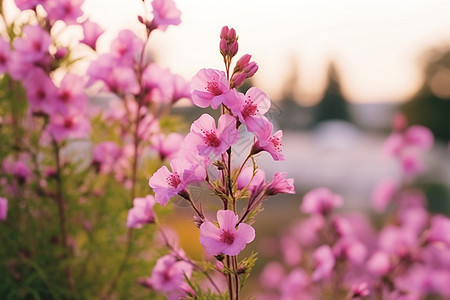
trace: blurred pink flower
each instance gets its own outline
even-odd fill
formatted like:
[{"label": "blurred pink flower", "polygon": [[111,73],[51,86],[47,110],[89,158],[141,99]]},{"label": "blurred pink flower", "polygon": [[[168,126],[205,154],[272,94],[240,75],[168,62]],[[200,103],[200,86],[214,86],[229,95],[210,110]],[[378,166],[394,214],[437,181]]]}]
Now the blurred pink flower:
[{"label": "blurred pink flower", "polygon": [[179,259],[172,254],[168,254],[158,259],[154,267],[150,278],[146,279],[146,283],[152,288],[157,291],[166,293],[169,300],[173,300],[180,299],[186,296],[188,292],[192,292],[185,278],[185,277],[190,278],[192,274],[193,268],[191,264],[185,261]]},{"label": "blurred pink flower", "polygon": [[168,104],[171,103],[174,97],[174,80],[173,75],[168,68],[161,68],[158,64],[152,63],[147,66],[143,72],[142,77],[142,87],[146,92],[145,100],[149,103],[164,103]]},{"label": "blurred pink flower", "polygon": [[270,263],[266,264],[260,276],[260,281],[263,286],[270,288],[277,288],[284,280],[286,275],[283,267],[280,263],[276,262],[268,262]]},{"label": "blurred pink flower", "polygon": [[380,213],[384,212],[389,204],[392,200],[394,196],[398,189],[398,183],[395,179],[387,178],[378,182],[375,186],[372,192],[371,202],[373,207],[376,212]]},{"label": "blurred pink flower", "polygon": [[6,198],[0,197],[0,220],[6,220],[7,216],[8,204],[8,200]]},{"label": "blurred pink flower", "polygon": [[155,134],[151,136],[150,141],[151,139],[151,147],[157,151],[159,155],[162,160],[167,159],[169,160],[176,156],[176,155],[180,150],[182,146],[185,137],[180,134],[176,133],[171,133],[166,136],[160,132],[159,134]]},{"label": "blurred pink flower", "polygon": [[181,11],[176,7],[175,3],[171,0],[152,0],[153,13],[154,17],[153,22],[152,22],[154,26],[163,31],[167,29],[169,25],[179,25],[181,22]]},{"label": "blurred pink flower", "polygon": [[335,264],[335,258],[330,247],[327,245],[322,245],[313,252],[313,258],[315,263],[315,267],[314,271],[312,275],[312,280],[316,282],[327,278],[330,276]]},{"label": "blurred pink flower", "polygon": [[70,73],[66,73],[60,84],[57,94],[57,103],[58,108],[56,109],[62,111],[72,109],[82,114],[86,113],[87,102],[88,104],[88,98],[84,91],[84,82],[83,77],[75,74]]},{"label": "blurred pink flower", "polygon": [[433,145],[434,140],[433,133],[427,128],[423,126],[418,125],[414,125],[414,126],[409,127],[406,131],[404,135],[405,139],[405,141],[408,145],[413,146],[425,151],[430,149]]},{"label": "blurred pink flower", "polygon": [[72,110],[54,112],[50,117],[50,123],[46,126],[45,131],[51,135],[55,140],[59,142],[65,139],[70,138],[85,138],[89,135],[91,128],[90,124],[90,120],[83,115],[76,111],[72,109]]},{"label": "blurred pink flower", "polygon": [[104,31],[100,26],[99,24],[94,22],[89,19],[88,19],[81,23],[84,37],[80,42],[88,46],[94,50],[95,52],[96,48],[96,45],[98,38],[102,35]]},{"label": "blurred pink flower", "polygon": [[192,78],[190,86],[190,90],[192,94],[192,100],[194,104],[200,107],[205,108],[211,105],[212,109],[217,109],[222,102],[226,99],[226,94],[230,91],[229,84],[225,72],[213,69],[202,69]]},{"label": "blurred pink flower", "polygon": [[189,149],[193,149],[203,156],[207,156],[212,152],[216,157],[226,152],[227,149],[237,142],[240,134],[236,128],[236,121],[234,117],[226,114],[222,115],[219,119],[217,129],[216,127],[214,118],[207,114],[204,114],[192,124],[190,133],[185,138],[186,147]]},{"label": "blurred pink flower", "polygon": [[236,227],[238,220],[238,216],[233,212],[229,210],[219,210],[217,213],[217,217],[219,228],[210,221],[205,221],[200,227],[200,242],[207,252],[212,255],[217,255],[222,253],[227,255],[234,256],[240,253],[245,248],[246,244],[252,242],[255,237],[255,230],[249,224],[241,223]]},{"label": "blurred pink flower", "polygon": [[152,195],[148,195],[144,198],[135,198],[133,202],[133,208],[129,209],[127,220],[127,228],[142,228],[143,225],[154,222],[154,214],[153,207],[156,202]]},{"label": "blurred pink flower", "polygon": [[110,141],[106,141],[98,144],[94,147],[93,154],[93,164],[98,166],[100,173],[107,174],[112,172],[115,166],[121,155],[121,150],[115,142]]},{"label": "blurred pink flower", "polygon": [[281,299],[285,300],[304,299],[312,299],[307,296],[307,288],[311,283],[309,278],[305,271],[299,268],[295,268],[287,275],[281,284],[280,288],[281,292]]},{"label": "blurred pink flower", "polygon": [[144,42],[139,38],[136,35],[133,31],[126,29],[120,31],[115,39],[111,43],[111,54],[113,58],[117,60],[117,65],[133,68],[134,64],[139,64],[142,51],[144,46]]},{"label": "blurred pink flower", "polygon": [[378,276],[382,276],[387,274],[390,270],[392,266],[391,265],[390,257],[389,254],[383,251],[377,251],[369,258],[366,264],[367,270],[374,275]]},{"label": "blurred pink flower", "polygon": [[47,19],[51,21],[49,22],[53,25],[56,21],[60,20],[64,22],[69,25],[77,24],[77,18],[83,15],[83,12],[81,8],[85,0],[73,0],[69,1],[65,0],[46,0],[42,1],[42,5],[47,12]]},{"label": "blurred pink flower", "polygon": [[286,235],[282,237],[281,236],[280,245],[282,252],[284,262],[289,266],[295,266],[299,264],[300,264],[302,257],[302,250],[299,243],[289,235]]},{"label": "blurred pink flower", "polygon": [[40,68],[34,68],[30,70],[29,69],[29,73],[24,82],[28,100],[30,105],[30,110],[33,112],[43,112],[50,115],[54,112],[55,108],[57,93],[57,89],[50,77]]},{"label": "blurred pink flower", "polygon": [[409,228],[405,227],[398,227],[389,225],[384,227],[380,233],[378,243],[380,249],[388,253],[396,255],[401,258],[408,256],[409,257],[417,246],[418,240],[417,234]]},{"label": "blurred pink flower", "polygon": [[354,238],[347,237],[339,239],[337,243],[333,247],[333,252],[336,257],[339,257],[352,263],[358,265],[362,264],[365,260],[367,256],[368,251],[366,246],[362,243]]},{"label": "blurred pink flower", "polygon": [[318,214],[327,215],[335,208],[339,207],[343,205],[343,199],[340,195],[332,193],[329,189],[322,187],[314,189],[307,193],[304,197],[300,208],[302,212],[310,214]]}]

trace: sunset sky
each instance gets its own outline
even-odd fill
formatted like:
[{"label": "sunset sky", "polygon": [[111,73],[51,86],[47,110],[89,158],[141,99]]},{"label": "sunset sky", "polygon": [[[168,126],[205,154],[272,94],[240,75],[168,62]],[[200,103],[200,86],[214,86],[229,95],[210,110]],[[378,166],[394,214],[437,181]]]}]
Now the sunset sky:
[{"label": "sunset sky", "polygon": [[[182,12],[182,25],[171,27],[164,33],[156,32],[152,38],[151,46],[159,62],[189,79],[201,68],[222,68],[222,60],[218,50],[219,33],[222,26],[227,25],[236,29],[239,36],[240,48],[239,55],[250,53],[260,67],[255,79],[257,85],[267,91],[273,99],[279,98],[282,85],[296,66],[299,72],[297,90],[305,103],[311,103],[320,98],[325,82],[325,75],[329,61],[334,59],[340,72],[345,95],[354,102],[404,101],[418,90],[421,79],[421,67],[418,63],[424,52],[433,47],[450,45],[450,1],[444,0],[264,0],[255,1],[244,0],[174,0]],[[86,13],[108,30],[100,40],[100,51],[106,52],[111,40],[121,28],[135,29],[143,35],[143,28],[137,21],[137,15],[145,13],[141,0],[84,0]]]}]

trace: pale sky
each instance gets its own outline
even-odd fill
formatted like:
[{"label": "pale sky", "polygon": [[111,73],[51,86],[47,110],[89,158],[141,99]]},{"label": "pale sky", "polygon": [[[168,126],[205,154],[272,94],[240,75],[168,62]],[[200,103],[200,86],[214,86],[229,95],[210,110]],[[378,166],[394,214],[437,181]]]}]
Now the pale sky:
[{"label": "pale sky", "polygon": [[[416,92],[421,81],[421,69],[417,63],[424,52],[434,46],[450,44],[450,0],[228,0],[174,0],[182,13],[182,24],[176,27],[172,26],[164,33],[156,32],[151,38],[151,48],[155,51],[158,62],[189,79],[201,68],[223,68],[223,62],[218,49],[220,28],[225,25],[235,28],[239,36],[240,48],[238,57],[246,53],[251,54],[260,67],[255,77],[255,84],[269,93],[272,99],[280,97],[281,87],[296,63],[299,69],[298,91],[307,102],[319,98],[324,85],[326,66],[332,57],[340,70],[345,95],[352,101],[367,102],[390,101],[404,101]],[[100,39],[100,50],[105,52],[111,40],[121,28],[137,29],[144,35],[143,27],[137,21],[137,14],[145,14],[141,0],[85,0],[84,8],[91,17],[107,30],[106,35]]]}]

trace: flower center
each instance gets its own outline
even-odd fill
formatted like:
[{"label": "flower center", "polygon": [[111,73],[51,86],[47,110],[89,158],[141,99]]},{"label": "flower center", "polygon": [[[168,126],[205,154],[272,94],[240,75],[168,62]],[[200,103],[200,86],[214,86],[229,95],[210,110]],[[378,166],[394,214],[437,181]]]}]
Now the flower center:
[{"label": "flower center", "polygon": [[242,113],[242,115],[244,119],[250,116],[254,116],[258,110],[258,109],[257,105],[253,103],[249,96],[249,98],[245,101]]},{"label": "flower center", "polygon": [[282,148],[283,144],[281,142],[280,138],[274,136],[269,139],[272,143],[274,146],[275,150],[279,153],[283,152],[282,151]]},{"label": "flower center", "polygon": [[63,91],[60,97],[61,97],[61,100],[66,103],[68,103],[71,97],[71,95],[69,91]]},{"label": "flower center", "polygon": [[68,118],[64,120],[64,127],[69,129],[73,127],[74,126],[74,122],[72,118]]},{"label": "flower center", "polygon": [[43,100],[46,96],[46,94],[44,90],[40,89],[36,92],[36,96],[39,100]]},{"label": "flower center", "polygon": [[228,230],[222,230],[222,232],[220,236],[220,241],[221,241],[229,245],[231,245],[234,241],[234,235]]},{"label": "flower center", "polygon": [[172,173],[174,174],[169,175],[166,179],[166,181],[168,185],[176,188],[181,182],[179,175],[178,176],[177,172]]},{"label": "flower center", "polygon": [[211,81],[213,82],[207,82],[207,85],[206,90],[211,93],[217,96],[222,94],[222,92],[219,87],[218,83],[215,81]]},{"label": "flower center", "polygon": [[221,143],[220,139],[217,136],[215,131],[211,130],[207,131],[208,130],[202,130],[204,143],[209,146],[212,147],[218,147]]}]

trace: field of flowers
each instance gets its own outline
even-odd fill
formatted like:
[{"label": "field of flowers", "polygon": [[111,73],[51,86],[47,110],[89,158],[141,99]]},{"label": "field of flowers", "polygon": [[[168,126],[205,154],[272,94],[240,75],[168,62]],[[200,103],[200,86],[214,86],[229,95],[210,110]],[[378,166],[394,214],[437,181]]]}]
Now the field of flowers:
[{"label": "field of flowers", "polygon": [[[443,214],[431,213],[427,208],[426,194],[416,183],[417,177],[425,171],[424,154],[434,147],[434,134],[424,126],[410,124],[403,114],[397,113],[392,122],[392,130],[381,151],[397,163],[400,178],[384,178],[374,188],[371,196],[372,210],[370,214],[341,212],[345,198],[326,187],[317,187],[303,194],[295,195],[302,183],[294,181],[287,172],[269,172],[258,165],[258,158],[264,154],[271,158],[273,166],[283,159],[283,134],[267,115],[273,102],[260,86],[245,87],[244,83],[258,71],[258,65],[249,54],[240,55],[237,29],[224,26],[211,41],[218,44],[217,60],[224,62],[223,69],[203,68],[188,80],[157,64],[148,51],[154,33],[181,24],[181,12],[172,0],[143,0],[142,15],[137,17],[146,34],[143,38],[130,30],[122,30],[112,42],[107,53],[96,53],[96,42],[105,31],[82,11],[83,0],[13,0],[22,17],[9,23],[3,0],[0,5],[3,25],[0,42],[0,299],[293,299],[450,299],[450,219]],[[247,246],[267,233],[255,230],[267,199],[278,194],[288,194],[298,199],[298,219],[259,249]],[[182,249],[184,230],[171,230],[169,221],[177,219],[178,205],[190,210],[192,216],[185,226],[194,225],[197,254]],[[171,111],[182,98],[203,113],[191,124]],[[82,31],[82,38],[68,42],[60,37],[70,30]],[[278,228],[275,219],[265,226]],[[81,73],[79,64],[89,66]]]}]

